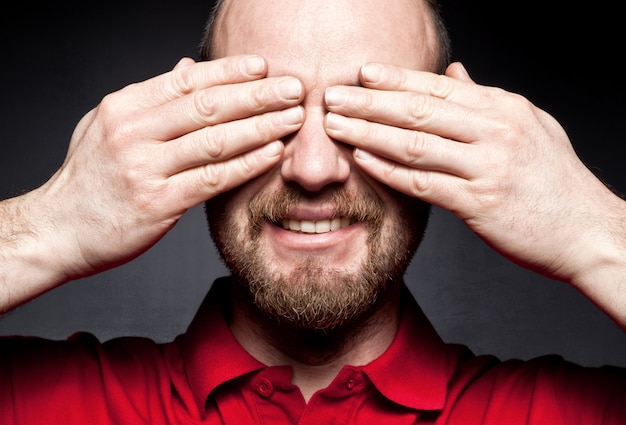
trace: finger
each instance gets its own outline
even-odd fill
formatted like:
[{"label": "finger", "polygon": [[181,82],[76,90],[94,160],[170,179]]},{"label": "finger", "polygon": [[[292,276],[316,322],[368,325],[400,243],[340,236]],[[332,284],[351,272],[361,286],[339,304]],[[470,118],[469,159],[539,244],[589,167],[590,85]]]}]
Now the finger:
[{"label": "finger", "polygon": [[283,137],[296,131],[301,127],[304,121],[304,111],[301,105],[284,110],[258,115],[245,119],[214,126],[205,127],[160,146],[160,161],[165,175],[172,175],[197,166],[223,161]]},{"label": "finger", "polygon": [[450,173],[466,179],[472,178],[475,174],[475,167],[470,166],[480,158],[474,158],[476,150],[474,146],[455,142],[433,134],[370,122],[362,119],[350,118],[332,113],[328,113],[325,120],[327,134],[334,139],[386,158],[403,165],[412,168]]},{"label": "finger", "polygon": [[459,62],[454,62],[448,66],[446,70],[445,75],[458,80],[463,81],[469,82],[473,82],[469,74],[464,66]]},{"label": "finger", "polygon": [[481,87],[473,82],[460,63],[451,64],[448,68],[445,75],[424,71],[411,70],[393,65],[376,63],[368,63],[361,68],[360,75],[361,84],[366,87],[389,91],[407,91],[419,93],[464,104],[474,104],[477,96],[481,96]]},{"label": "finger", "polygon": [[435,171],[415,169],[372,154],[357,148],[354,153],[355,162],[368,174],[375,179],[396,190],[434,205],[456,213],[466,207],[468,197],[463,195],[467,192],[466,187],[468,181],[449,174]]},{"label": "finger", "polygon": [[247,55],[222,58],[214,61],[208,61],[195,63],[192,59],[182,59],[173,70],[139,83],[131,84],[119,92],[119,96],[123,97],[126,104],[139,108],[151,108],[171,101],[207,87],[225,84],[232,84],[259,79],[265,77],[267,70],[267,64],[262,57],[254,55]]},{"label": "finger", "polygon": [[260,148],[235,157],[227,161],[214,163],[190,169],[168,178],[176,198],[175,202],[187,209],[199,204],[219,194],[232,189],[266,172],[278,163],[282,156],[285,146],[279,141],[275,141]]},{"label": "finger", "polygon": [[479,139],[484,134],[485,128],[495,124],[491,115],[482,110],[419,93],[405,91],[399,92],[393,91],[373,90],[360,87],[336,86],[327,88],[325,96],[327,109],[338,114],[413,130],[418,130],[435,134],[448,139],[465,142],[472,142]]},{"label": "finger", "polygon": [[192,58],[186,57],[184,57],[179,60],[179,61],[175,66],[173,69],[175,70],[179,68],[190,66],[194,65],[196,62]]},{"label": "finger", "polygon": [[163,105],[153,110],[144,112],[149,136],[158,140],[167,141],[207,126],[211,126],[293,106],[298,104],[302,101],[304,90],[302,84],[298,79],[291,77],[278,77],[231,85],[222,85],[205,89]]}]

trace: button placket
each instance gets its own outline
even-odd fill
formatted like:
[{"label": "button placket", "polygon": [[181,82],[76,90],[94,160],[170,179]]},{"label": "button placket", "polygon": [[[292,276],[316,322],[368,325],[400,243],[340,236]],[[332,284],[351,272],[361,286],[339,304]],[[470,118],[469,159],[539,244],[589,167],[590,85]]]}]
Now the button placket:
[{"label": "button placket", "polygon": [[256,381],[256,390],[260,396],[267,398],[270,397],[273,393],[274,388],[272,383],[269,379],[265,378],[261,378]]},{"label": "button placket", "polygon": [[355,390],[362,382],[362,377],[360,373],[356,372],[353,372],[346,375],[344,382],[344,388],[349,392],[351,392]]}]

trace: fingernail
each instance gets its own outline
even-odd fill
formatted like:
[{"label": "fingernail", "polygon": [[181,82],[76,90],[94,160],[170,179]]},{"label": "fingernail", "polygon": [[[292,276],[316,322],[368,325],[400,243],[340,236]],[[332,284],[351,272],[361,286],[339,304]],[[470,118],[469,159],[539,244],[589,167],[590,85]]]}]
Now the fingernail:
[{"label": "fingernail", "polygon": [[285,99],[290,100],[296,100],[300,98],[302,93],[302,85],[298,79],[290,77],[279,82],[279,92],[281,96]]},{"label": "fingernail", "polygon": [[280,114],[281,122],[285,125],[292,125],[299,124],[303,122],[303,112],[302,108],[298,106],[299,107],[291,108],[281,111]]},{"label": "fingernail", "polygon": [[259,75],[264,73],[265,69],[265,62],[263,58],[259,56],[248,56],[243,61],[243,65],[244,71],[249,75]]},{"label": "fingernail", "polygon": [[282,153],[282,149],[283,149],[282,143],[278,141],[274,141],[266,145],[261,149],[261,153],[264,157],[269,158],[274,158]]},{"label": "fingernail", "polygon": [[381,65],[373,63],[369,63],[364,65],[361,69],[361,74],[364,82],[373,83],[377,83],[381,81],[383,77],[384,71],[383,67]]},{"label": "fingernail", "polygon": [[347,119],[343,116],[337,114],[331,113],[326,114],[326,128],[332,130],[343,130],[347,125]]},{"label": "fingernail", "polygon": [[327,106],[340,106],[346,103],[348,95],[347,90],[337,87],[328,87],[325,92],[325,101]]},{"label": "fingernail", "polygon": [[365,161],[370,161],[374,159],[375,159],[373,155],[366,151],[356,148],[354,152],[354,156],[359,159]]}]

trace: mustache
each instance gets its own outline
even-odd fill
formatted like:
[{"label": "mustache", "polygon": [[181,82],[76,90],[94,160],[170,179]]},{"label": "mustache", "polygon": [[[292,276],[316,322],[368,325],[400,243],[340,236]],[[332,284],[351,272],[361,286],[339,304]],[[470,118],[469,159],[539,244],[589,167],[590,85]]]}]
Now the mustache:
[{"label": "mustache", "polygon": [[[344,188],[329,189],[325,197],[325,205],[330,206],[333,211],[331,218],[338,217],[348,217],[354,222],[365,222],[370,226],[374,228],[380,227],[385,211],[385,207],[381,198],[373,191],[365,191],[359,192],[349,191]],[[288,216],[295,206],[303,200],[312,198],[310,193],[289,185],[269,193],[261,191],[252,198],[248,208],[248,212],[254,235],[258,234],[264,222],[280,223],[284,217]]]}]

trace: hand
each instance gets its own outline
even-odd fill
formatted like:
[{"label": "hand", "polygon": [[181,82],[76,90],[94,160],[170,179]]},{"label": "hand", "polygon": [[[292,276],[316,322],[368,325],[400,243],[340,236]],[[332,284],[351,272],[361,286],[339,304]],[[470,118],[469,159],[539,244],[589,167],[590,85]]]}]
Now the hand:
[{"label": "hand", "polygon": [[590,274],[614,260],[623,262],[625,247],[623,237],[614,237],[615,233],[626,235],[623,223],[624,203],[611,193],[578,159],[564,130],[550,115],[536,107],[523,97],[499,89],[475,84],[459,63],[450,66],[444,75],[407,70],[388,65],[370,64],[363,67],[361,73],[362,87],[330,87],[325,95],[329,113],[326,119],[327,133],[335,139],[355,146],[354,160],[368,174],[395,189],[451,211],[491,246],[516,263],[557,279],[582,284]]},{"label": "hand", "polygon": [[267,66],[261,57],[239,56],[208,62],[195,63],[192,59],[184,59],[170,72],[141,83],[131,85],[108,96],[80,121],[73,135],[65,162],[60,169],[37,193],[36,204],[45,207],[45,213],[34,218],[40,221],[40,238],[54,238],[55,249],[47,252],[64,275],[63,280],[89,275],[126,262],[145,251],[171,229],[187,209],[249,180],[268,170],[280,160],[283,148],[280,138],[297,130],[303,122],[303,111],[299,104],[304,96],[300,81],[290,77],[266,78]]}]

